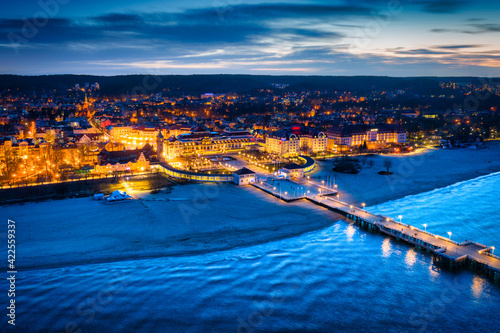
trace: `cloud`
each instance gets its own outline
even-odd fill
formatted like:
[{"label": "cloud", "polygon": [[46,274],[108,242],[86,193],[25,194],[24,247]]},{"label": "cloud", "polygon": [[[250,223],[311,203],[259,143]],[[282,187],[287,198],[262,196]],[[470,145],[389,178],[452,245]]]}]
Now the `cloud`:
[{"label": "cloud", "polygon": [[431,13],[440,14],[454,13],[458,11],[468,3],[464,0],[420,0],[413,3],[422,5],[423,11]]},{"label": "cloud", "polygon": [[465,29],[443,29],[439,28],[435,29],[431,29],[430,31],[436,33],[456,33],[473,34],[496,33],[500,32],[500,24],[492,23],[475,23],[473,24],[468,24]]},{"label": "cloud", "polygon": [[[361,0],[354,5],[352,1],[336,1],[318,0],[314,3],[283,3],[245,4],[239,1],[223,1],[224,6],[216,6],[217,2],[208,2],[211,7],[160,12],[125,12],[115,11],[100,15],[49,19],[27,43],[19,46],[19,54],[15,59],[9,47],[8,33],[15,33],[22,36],[25,19],[0,19],[0,59],[16,70],[25,69],[20,63],[27,64],[38,71],[65,68],[97,69],[100,73],[107,71],[134,73],[143,70],[158,69],[166,73],[221,72],[298,72],[331,73],[335,71],[354,72],[381,70],[393,70],[385,64],[454,64],[468,61],[484,64],[496,64],[498,53],[488,51],[485,45],[474,44],[473,40],[464,38],[458,44],[428,45],[412,45],[412,40],[403,40],[401,44],[396,40],[387,39],[384,34],[374,36],[372,44],[366,47],[352,47],[354,32],[365,29],[367,22],[374,22],[373,13],[388,8],[387,0]],[[464,1],[448,0],[415,0],[404,3],[403,17],[414,15],[415,9],[431,13],[448,13],[462,9],[465,5]],[[499,27],[486,21],[472,20],[464,22],[462,18],[460,29],[433,29],[433,32],[471,33],[496,32]],[[394,26],[383,26],[389,36],[400,26],[394,19]],[[420,28],[409,21],[409,27]],[[480,47],[484,52],[471,52]],[[388,48],[392,45],[401,46],[396,48]]]},{"label": "cloud", "polygon": [[108,24],[127,23],[142,23],[143,20],[141,16],[136,14],[128,14],[112,13],[93,18],[95,21],[104,23]]},{"label": "cloud", "polygon": [[265,4],[247,5],[241,4],[232,6],[229,1],[227,5],[216,6],[211,8],[195,9],[189,10],[185,12],[185,18],[192,19],[200,19],[213,21],[236,20],[242,20],[261,21],[271,18],[275,19],[305,17],[322,18],[361,16],[370,15],[371,7],[366,6],[342,5],[306,4],[292,4],[288,3],[278,4]]},{"label": "cloud", "polygon": [[478,44],[466,44],[462,45],[447,45],[433,46],[433,48],[446,49],[459,49],[474,48],[481,47],[484,45]]}]

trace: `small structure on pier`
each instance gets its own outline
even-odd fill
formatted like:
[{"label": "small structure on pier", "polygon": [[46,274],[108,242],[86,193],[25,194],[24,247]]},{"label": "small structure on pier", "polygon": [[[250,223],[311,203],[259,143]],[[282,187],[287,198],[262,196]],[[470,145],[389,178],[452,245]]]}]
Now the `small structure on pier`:
[{"label": "small structure on pier", "polygon": [[246,168],[243,168],[233,172],[233,180],[235,184],[240,185],[246,185],[252,183],[254,183],[256,179],[256,175],[253,171]]},{"label": "small structure on pier", "polygon": [[290,178],[300,178],[304,177],[304,167],[295,163],[285,165],[282,169],[278,170],[278,175],[282,175],[289,179]]}]

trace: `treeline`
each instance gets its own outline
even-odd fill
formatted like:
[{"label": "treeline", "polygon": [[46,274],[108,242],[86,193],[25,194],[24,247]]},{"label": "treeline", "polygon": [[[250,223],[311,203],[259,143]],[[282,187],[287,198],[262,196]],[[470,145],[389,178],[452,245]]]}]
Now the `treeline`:
[{"label": "treeline", "polygon": [[[81,86],[87,82],[91,84],[96,82],[100,83],[101,93],[108,96],[126,94],[147,94],[164,91],[175,96],[186,94],[200,94],[208,92],[219,93],[233,92],[240,93],[255,92],[260,89],[273,89],[277,91],[292,91],[297,92],[309,90],[327,91],[349,91],[361,94],[373,91],[388,91],[411,88],[415,94],[427,94],[441,92],[440,81],[464,81],[482,83],[479,78],[444,78],[426,77],[410,78],[371,76],[272,76],[248,75],[136,75],[114,76],[76,75],[50,75],[34,76],[0,75],[0,89],[9,89],[26,91],[57,90],[64,90],[74,87],[77,82]],[[290,85],[283,90],[271,87],[272,82]],[[498,82],[498,78],[493,80]]]}]

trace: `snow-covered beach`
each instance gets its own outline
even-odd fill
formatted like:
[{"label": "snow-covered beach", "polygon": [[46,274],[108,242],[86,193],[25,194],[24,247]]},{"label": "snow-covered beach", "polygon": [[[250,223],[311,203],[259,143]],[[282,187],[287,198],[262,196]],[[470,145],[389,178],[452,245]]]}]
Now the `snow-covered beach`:
[{"label": "snow-covered beach", "polygon": [[18,268],[35,268],[120,260],[135,258],[191,254],[257,244],[301,234],[326,227],[334,222],[333,213],[305,202],[286,204],[253,187],[238,187],[234,185],[201,184],[178,186],[169,194],[134,193],[141,199],[114,205],[109,205],[87,198],[72,199],[1,207],[1,215],[16,221],[17,263]]},{"label": "snow-covered beach", "polygon": [[[294,236],[327,227],[339,219],[338,215],[305,201],[285,203],[253,187],[239,187],[234,185],[194,184],[175,187],[171,194],[163,193],[152,195],[147,192],[133,194],[141,199],[114,205],[107,205],[89,198],[70,199],[0,207],[1,216],[16,221],[16,261],[18,269],[85,264],[139,258],[193,254],[252,245]],[[491,148],[478,151],[458,150],[431,150],[418,155],[396,156],[386,157],[393,160],[393,176],[381,176],[376,173],[383,169],[383,156],[373,157],[375,164],[373,168],[365,168],[357,175],[337,174],[336,180],[344,200],[371,205],[444,186],[500,170],[500,145],[496,142],[487,144]],[[331,162],[321,162],[319,166],[311,176],[314,180],[332,173]]]},{"label": "snow-covered beach", "polygon": [[[310,176],[312,180],[319,181],[330,175],[330,183],[336,182],[342,200],[356,204],[366,203],[367,207],[404,197],[447,186],[455,183],[500,171],[500,141],[486,143],[486,149],[477,150],[459,149],[450,150],[436,149],[426,150],[412,155],[396,155],[368,157],[367,162],[360,173],[356,175],[350,174],[334,173],[332,169],[333,165],[332,161],[325,161],[317,162],[317,167]],[[390,171],[395,174],[388,176],[382,176],[377,172],[386,170],[383,163],[387,159],[393,162]],[[375,165],[370,168],[367,163],[372,159]]]}]

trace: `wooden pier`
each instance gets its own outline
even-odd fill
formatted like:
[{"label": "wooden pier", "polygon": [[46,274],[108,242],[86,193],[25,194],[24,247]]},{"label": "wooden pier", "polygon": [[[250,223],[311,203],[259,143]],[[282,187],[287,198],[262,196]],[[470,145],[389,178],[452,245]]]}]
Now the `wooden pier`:
[{"label": "wooden pier", "polygon": [[471,241],[459,243],[447,238],[424,231],[407,224],[403,224],[388,217],[372,214],[367,211],[344,202],[339,201],[332,197],[316,195],[306,197],[309,201],[334,211],[338,213],[368,229],[380,232],[434,254],[434,262],[438,265],[452,269],[464,267],[467,267],[486,276],[495,282],[500,284],[500,257],[490,253],[493,248]]},{"label": "wooden pier", "polygon": [[421,230],[408,224],[404,224],[386,216],[375,215],[363,209],[338,200],[334,193],[320,194],[311,194],[305,191],[301,193],[284,193],[271,185],[260,182],[252,185],[282,200],[288,202],[305,199],[342,215],[369,230],[382,233],[415,246],[432,254],[436,265],[452,269],[466,267],[486,276],[495,282],[500,284],[500,257],[491,253],[494,248],[471,241],[459,243],[447,238]]}]

